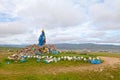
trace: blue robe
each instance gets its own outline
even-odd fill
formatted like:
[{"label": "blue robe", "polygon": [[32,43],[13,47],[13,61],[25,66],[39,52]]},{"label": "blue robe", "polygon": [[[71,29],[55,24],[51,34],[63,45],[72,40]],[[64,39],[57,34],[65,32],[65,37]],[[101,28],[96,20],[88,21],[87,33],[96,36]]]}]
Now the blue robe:
[{"label": "blue robe", "polygon": [[46,39],[44,31],[42,31],[42,33],[39,38],[39,44],[37,45],[41,46],[45,45],[46,41]]}]

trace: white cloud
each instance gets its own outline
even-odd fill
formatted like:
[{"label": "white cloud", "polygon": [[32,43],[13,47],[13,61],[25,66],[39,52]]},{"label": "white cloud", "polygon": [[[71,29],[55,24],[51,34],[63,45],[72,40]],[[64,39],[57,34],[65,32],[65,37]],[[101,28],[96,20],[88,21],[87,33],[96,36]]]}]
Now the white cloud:
[{"label": "white cloud", "polygon": [[94,22],[95,25],[96,23],[99,28],[98,29],[102,28],[100,29],[110,30],[112,29],[115,30],[113,29],[118,30],[119,29],[120,31],[120,22],[119,24],[120,20],[120,16],[119,18],[120,14],[120,4],[119,6],[120,2],[119,0],[113,0],[115,1],[111,0],[105,0],[105,2],[100,4],[95,4],[89,7],[91,8],[89,9],[90,11],[91,18],[93,18]]},{"label": "white cloud", "polygon": [[14,18],[18,18],[17,20],[13,21],[4,22],[0,22],[0,42],[8,44],[9,43],[16,44],[33,43],[37,43],[38,38],[40,34],[42,28],[44,28],[46,32],[47,42],[50,43],[75,43],[88,42],[107,43],[118,43],[120,38],[119,39],[120,34],[116,35],[114,35],[116,30],[119,34],[120,28],[120,1],[118,0],[69,0],[21,0],[23,1],[17,0],[0,0],[0,16],[2,12],[3,13],[8,14],[10,15],[7,17]]},{"label": "white cloud", "polygon": [[17,34],[22,34],[27,32],[30,31],[31,27],[30,29],[29,26],[27,24],[19,22],[10,22],[6,23],[2,22],[4,23],[0,23],[0,35],[4,34],[8,35],[9,34],[14,34],[12,35]]},{"label": "white cloud", "polygon": [[[28,2],[26,6],[28,7],[25,7],[19,11],[18,12],[19,15],[25,18],[27,18],[28,21],[32,21],[35,25],[39,25],[49,27],[53,27],[58,26],[56,27],[62,26],[64,27],[78,24],[86,20],[86,16],[84,12],[81,7],[75,7],[75,6],[71,1],[67,0],[51,0],[53,1],[47,0],[35,0],[31,2]],[[24,4],[23,6],[25,6]]]}]

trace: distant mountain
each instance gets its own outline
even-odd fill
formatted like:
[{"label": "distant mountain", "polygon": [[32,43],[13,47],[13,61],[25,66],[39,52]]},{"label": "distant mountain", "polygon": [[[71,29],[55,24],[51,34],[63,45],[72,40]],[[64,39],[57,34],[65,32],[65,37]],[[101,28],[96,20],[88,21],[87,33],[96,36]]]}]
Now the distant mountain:
[{"label": "distant mountain", "polygon": [[55,44],[58,49],[62,49],[71,50],[84,50],[97,51],[105,51],[116,52],[120,52],[120,46],[114,45],[98,44],[86,43],[82,44]]},{"label": "distant mountain", "polygon": [[[111,45],[101,44],[94,44],[90,43],[76,44],[69,44],[63,43],[61,44],[53,44],[58,48],[56,49],[65,50],[84,50],[97,51],[103,51],[116,52],[120,52],[120,44],[119,46],[115,45]],[[26,46],[28,46],[28,44],[20,45],[7,45],[3,44],[5,45],[0,45],[0,47],[15,47],[22,48]]]}]

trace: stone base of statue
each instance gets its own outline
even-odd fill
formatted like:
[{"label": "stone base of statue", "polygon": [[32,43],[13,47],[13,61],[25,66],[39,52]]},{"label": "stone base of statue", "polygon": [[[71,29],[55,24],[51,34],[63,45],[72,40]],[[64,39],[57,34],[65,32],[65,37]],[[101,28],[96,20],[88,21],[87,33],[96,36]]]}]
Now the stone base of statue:
[{"label": "stone base of statue", "polygon": [[45,45],[41,46],[34,44],[33,45],[27,46],[26,47],[19,50],[14,54],[8,57],[10,59],[14,60],[15,61],[19,60],[24,57],[34,57],[48,54],[58,54],[58,52],[55,46],[53,45]]}]

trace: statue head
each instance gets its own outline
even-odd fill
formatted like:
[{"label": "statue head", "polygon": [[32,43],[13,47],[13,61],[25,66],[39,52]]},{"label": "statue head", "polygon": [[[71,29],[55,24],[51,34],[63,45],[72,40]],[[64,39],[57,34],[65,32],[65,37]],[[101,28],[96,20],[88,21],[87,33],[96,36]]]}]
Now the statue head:
[{"label": "statue head", "polygon": [[42,32],[44,32],[44,29],[42,29]]}]

